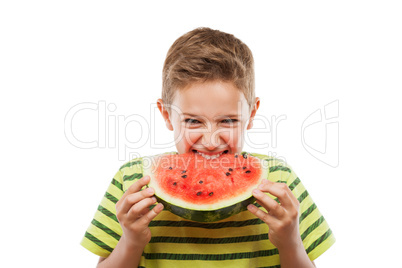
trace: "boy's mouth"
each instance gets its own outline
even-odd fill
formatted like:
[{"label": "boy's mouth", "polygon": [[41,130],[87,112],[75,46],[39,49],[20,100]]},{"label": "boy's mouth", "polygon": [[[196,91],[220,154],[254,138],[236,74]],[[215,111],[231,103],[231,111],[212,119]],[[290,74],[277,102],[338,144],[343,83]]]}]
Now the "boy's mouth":
[{"label": "boy's mouth", "polygon": [[223,154],[227,154],[229,151],[230,150],[226,150],[216,154],[209,154],[200,152],[194,149],[191,151],[200,155],[206,159],[210,160],[211,159],[215,159],[219,157]]}]

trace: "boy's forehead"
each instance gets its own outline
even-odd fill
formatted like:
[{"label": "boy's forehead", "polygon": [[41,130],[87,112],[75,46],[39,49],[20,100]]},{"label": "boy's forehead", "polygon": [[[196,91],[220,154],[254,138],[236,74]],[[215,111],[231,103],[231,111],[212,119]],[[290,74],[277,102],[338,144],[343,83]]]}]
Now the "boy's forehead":
[{"label": "boy's forehead", "polygon": [[229,116],[238,116],[248,111],[248,105],[243,93],[235,87],[232,83],[226,82],[207,82],[203,83],[192,84],[176,92],[173,102],[173,104],[178,109],[177,113],[196,116],[199,115],[210,117]]}]

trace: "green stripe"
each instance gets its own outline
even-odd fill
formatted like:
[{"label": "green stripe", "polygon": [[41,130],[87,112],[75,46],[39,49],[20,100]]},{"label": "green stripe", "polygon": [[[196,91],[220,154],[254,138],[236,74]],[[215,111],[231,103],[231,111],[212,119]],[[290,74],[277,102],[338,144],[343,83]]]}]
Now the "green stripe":
[{"label": "green stripe", "polygon": [[299,178],[297,177],[289,186],[290,190],[293,191],[300,182],[301,182]]},{"label": "green stripe", "polygon": [[100,247],[110,252],[114,251],[112,250],[114,249],[110,247],[106,244],[100,240],[95,237],[91,234],[87,232],[85,233],[85,237]]},{"label": "green stripe", "polygon": [[321,216],[318,220],[311,224],[303,233],[302,235],[301,233],[301,239],[303,240],[314,230],[325,220],[323,216]]},{"label": "green stripe", "polygon": [[141,173],[135,173],[131,175],[126,175],[123,177],[123,181],[131,181],[137,179],[139,179],[143,177],[143,174]]},{"label": "green stripe", "polygon": [[123,191],[123,185],[119,182],[117,180],[113,179],[111,183],[112,184],[116,186],[116,187],[122,191]]},{"label": "green stripe", "polygon": [[300,223],[309,215],[314,211],[317,207],[315,203],[314,203],[300,215],[299,219],[299,223]]},{"label": "green stripe", "polygon": [[224,254],[184,254],[162,253],[143,253],[143,256],[147,259],[158,259],[179,260],[192,260],[215,261],[231,260],[240,259],[244,259],[262,257],[270,256],[278,254],[278,250],[276,247],[275,249],[258,251],[252,252],[230,253]]},{"label": "green stripe", "polygon": [[279,183],[285,183],[286,185],[287,181],[283,181],[279,180],[274,182]]},{"label": "green stripe", "polygon": [[98,211],[99,211],[110,218],[118,223],[117,217],[114,215],[116,214],[114,214],[105,208],[100,205],[98,207]]},{"label": "green stripe", "polygon": [[107,191],[105,194],[105,197],[115,204],[118,202],[118,199],[109,193]]},{"label": "green stripe", "polygon": [[93,219],[92,224],[105,232],[111,236],[118,241],[119,241],[121,236],[112,230],[95,219]]},{"label": "green stripe", "polygon": [[299,197],[298,199],[301,204],[302,202],[305,198],[309,196],[308,192],[307,191],[306,189]]},{"label": "green stripe", "polygon": [[279,166],[273,166],[269,168],[269,172],[274,172],[280,170],[285,171],[291,173],[291,169],[290,168],[278,165]]},{"label": "green stripe", "polygon": [[188,221],[164,221],[160,220],[160,221],[153,220],[149,225],[151,227],[192,227],[208,229],[218,229],[230,227],[242,227],[252,225],[265,224],[263,221],[258,218],[242,221],[232,221],[216,223],[203,223]]},{"label": "green stripe", "polygon": [[307,254],[308,254],[324,241],[332,234],[332,230],[330,229],[329,228],[327,232],[326,232],[320,237],[309,246],[306,250]]},{"label": "green stripe", "polygon": [[236,237],[214,238],[208,238],[186,237],[178,237],[162,236],[152,237],[150,243],[178,243],[201,244],[219,244],[238,243],[255,241],[268,240],[268,233],[264,233],[259,235],[244,236]]},{"label": "green stripe", "polygon": [[138,164],[142,164],[142,161],[140,160],[136,160],[138,161],[131,161],[127,163],[120,167],[120,170],[127,167],[131,168],[133,166]]}]

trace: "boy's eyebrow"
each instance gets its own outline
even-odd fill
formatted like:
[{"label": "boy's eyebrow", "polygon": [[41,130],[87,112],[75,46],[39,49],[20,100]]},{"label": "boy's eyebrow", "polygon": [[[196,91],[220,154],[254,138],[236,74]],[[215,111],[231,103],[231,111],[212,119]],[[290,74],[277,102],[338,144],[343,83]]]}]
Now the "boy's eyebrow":
[{"label": "boy's eyebrow", "polygon": [[[230,115],[226,115],[218,116],[219,117],[236,117],[240,115],[236,114],[228,114]],[[201,117],[201,116],[188,113],[183,113],[183,115],[186,115],[196,117]]]}]

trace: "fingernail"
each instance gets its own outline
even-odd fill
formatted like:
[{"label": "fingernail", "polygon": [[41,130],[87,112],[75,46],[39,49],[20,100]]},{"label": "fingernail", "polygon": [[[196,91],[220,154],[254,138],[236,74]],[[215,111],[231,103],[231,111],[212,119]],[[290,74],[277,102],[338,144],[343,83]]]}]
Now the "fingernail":
[{"label": "fingernail", "polygon": [[148,194],[154,194],[154,189],[152,188],[147,188],[147,190],[146,190]]},{"label": "fingernail", "polygon": [[253,211],[255,210],[255,206],[254,206],[251,204],[250,203],[247,207],[248,210]]},{"label": "fingernail", "polygon": [[259,196],[261,193],[262,192],[257,189],[254,189],[253,192],[253,194]]},{"label": "fingernail", "polygon": [[153,202],[155,203],[157,200],[155,197],[152,197]]}]

